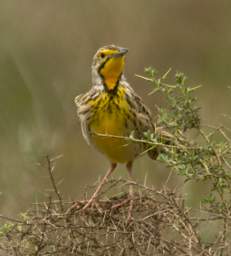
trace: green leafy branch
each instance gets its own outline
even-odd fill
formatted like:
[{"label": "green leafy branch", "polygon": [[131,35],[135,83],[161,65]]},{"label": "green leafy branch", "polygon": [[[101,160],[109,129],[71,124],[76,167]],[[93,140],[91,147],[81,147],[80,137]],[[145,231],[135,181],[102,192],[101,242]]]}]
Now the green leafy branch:
[{"label": "green leafy branch", "polygon": [[[212,185],[211,193],[219,194],[219,198],[225,198],[225,192],[231,192],[231,166],[230,162],[231,154],[231,148],[230,139],[224,127],[211,127],[204,130],[201,127],[201,123],[199,113],[200,108],[197,104],[197,98],[194,94],[202,85],[190,86],[186,85],[187,77],[181,72],[176,72],[174,77],[171,77],[171,68],[161,76],[156,69],[150,67],[145,69],[146,76],[136,75],[145,80],[150,84],[152,89],[150,95],[158,93],[162,94],[167,101],[166,107],[157,107],[158,113],[157,112],[156,123],[157,128],[155,134],[145,133],[143,142],[150,144],[149,151],[156,147],[160,150],[158,159],[166,164],[182,176],[184,176],[186,181],[191,180],[203,180],[209,181]],[[189,136],[186,132],[192,130],[196,131],[198,137]]]}]

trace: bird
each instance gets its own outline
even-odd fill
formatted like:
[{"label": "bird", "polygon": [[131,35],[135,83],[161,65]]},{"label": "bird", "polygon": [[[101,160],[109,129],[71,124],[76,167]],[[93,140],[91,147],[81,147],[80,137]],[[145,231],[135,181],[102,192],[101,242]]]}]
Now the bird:
[{"label": "bird", "polygon": [[[153,148],[148,150],[149,145],[128,139],[131,135],[138,140],[144,138],[144,133],[147,132],[155,133],[155,125],[149,108],[144,104],[142,99],[129,84],[126,79],[124,74],[125,64],[125,59],[129,49],[114,45],[109,45],[99,48],[93,58],[92,67],[92,86],[90,90],[84,94],[77,95],[74,101],[77,107],[77,114],[79,118],[81,126],[82,134],[87,143],[92,145],[107,157],[110,162],[110,167],[99,183],[95,191],[84,207],[85,208],[89,207],[94,201],[105,183],[119,163],[126,164],[129,177],[132,181],[132,168],[134,160],[143,152],[147,150],[149,157],[155,160],[158,154],[157,149]],[[129,193],[132,194],[132,188]]]}]

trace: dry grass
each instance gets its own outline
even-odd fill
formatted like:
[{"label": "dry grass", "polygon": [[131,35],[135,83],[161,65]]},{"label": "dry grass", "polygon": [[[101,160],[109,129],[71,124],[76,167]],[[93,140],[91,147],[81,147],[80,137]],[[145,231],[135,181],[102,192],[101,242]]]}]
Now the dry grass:
[{"label": "dry grass", "polygon": [[[191,214],[189,209],[185,206],[183,198],[179,197],[176,192],[164,188],[160,190],[133,183],[136,191],[134,195],[134,206],[132,212],[132,219],[127,221],[129,206],[129,201],[127,193],[120,194],[110,198],[103,199],[104,192],[96,203],[89,208],[83,211],[81,209],[86,201],[79,201],[78,207],[69,210],[73,202],[66,202],[58,200],[54,201],[50,199],[46,202],[36,204],[33,208],[23,215],[20,220],[12,219],[7,219],[7,225],[5,221],[5,230],[1,237],[1,255],[178,255],[216,255],[215,250],[218,244],[206,245],[201,243],[199,234],[197,228],[198,221]],[[123,180],[111,180],[104,187],[105,191],[122,186],[127,186],[129,183]]]}]

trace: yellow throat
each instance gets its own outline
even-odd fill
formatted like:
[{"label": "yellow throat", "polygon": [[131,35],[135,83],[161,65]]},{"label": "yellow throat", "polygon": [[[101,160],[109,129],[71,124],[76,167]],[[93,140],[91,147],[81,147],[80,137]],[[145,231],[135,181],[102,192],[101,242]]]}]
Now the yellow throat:
[{"label": "yellow throat", "polygon": [[103,54],[107,54],[105,55],[110,56],[103,64],[100,68],[99,71],[99,73],[103,80],[103,82],[105,86],[108,91],[113,91],[117,85],[118,81],[119,81],[122,74],[124,70],[125,60],[125,56],[114,50],[108,50]]}]

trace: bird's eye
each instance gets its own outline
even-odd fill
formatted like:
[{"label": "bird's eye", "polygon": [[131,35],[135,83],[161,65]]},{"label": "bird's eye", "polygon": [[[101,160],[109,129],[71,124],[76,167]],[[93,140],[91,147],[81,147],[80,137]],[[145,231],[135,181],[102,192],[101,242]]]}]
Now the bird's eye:
[{"label": "bird's eye", "polygon": [[100,55],[101,58],[104,58],[105,56],[104,52],[103,54],[102,52]]}]

